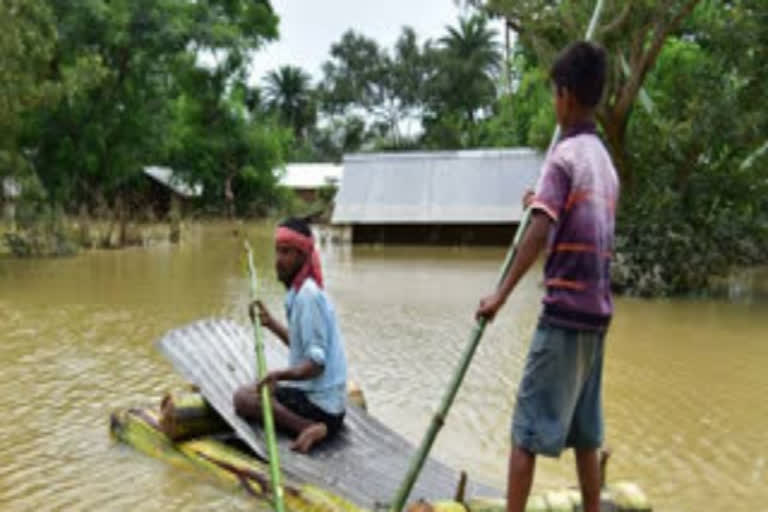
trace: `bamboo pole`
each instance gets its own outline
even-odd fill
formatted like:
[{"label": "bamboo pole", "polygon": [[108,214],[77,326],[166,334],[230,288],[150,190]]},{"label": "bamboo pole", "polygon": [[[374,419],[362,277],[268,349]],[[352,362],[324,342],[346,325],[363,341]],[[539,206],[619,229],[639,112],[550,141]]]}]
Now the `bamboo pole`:
[{"label": "bamboo pole", "polygon": [[[407,500],[439,431],[442,427],[484,332],[487,322],[486,318],[481,318],[476,323],[471,333],[470,340],[466,347],[441,403],[439,410],[435,414],[418,450],[412,460],[408,471],[391,505],[391,512],[401,512]],[[530,209],[526,208],[512,243],[508,251],[501,270],[497,287],[504,281],[516,256],[519,243],[529,224],[531,213]],[[591,40],[594,33],[603,7],[603,0],[597,0],[596,4],[587,29],[585,40]],[[555,131],[550,148],[552,148],[559,136],[559,125]]]},{"label": "bamboo pole", "polygon": [[[261,401],[263,409],[263,423],[266,435],[268,450],[271,481],[275,508],[276,512],[285,512],[284,499],[280,471],[278,452],[269,386],[261,386]],[[258,316],[254,315],[251,320],[253,326],[259,379],[265,378],[267,372],[266,361],[261,333],[261,326]],[[256,300],[258,293],[256,271],[253,260],[253,253],[250,245],[246,239],[244,243],[247,256],[250,281],[250,292],[251,300]]]}]

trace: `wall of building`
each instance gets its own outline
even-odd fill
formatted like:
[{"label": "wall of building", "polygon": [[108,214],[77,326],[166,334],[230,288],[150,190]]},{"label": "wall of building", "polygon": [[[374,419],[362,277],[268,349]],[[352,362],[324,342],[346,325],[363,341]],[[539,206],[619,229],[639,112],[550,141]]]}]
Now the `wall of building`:
[{"label": "wall of building", "polygon": [[516,223],[505,224],[445,224],[441,225],[425,224],[400,224],[396,225],[358,224],[352,226],[352,242],[356,244],[392,244],[415,245],[463,245],[486,246],[506,246],[510,244],[518,227]]}]

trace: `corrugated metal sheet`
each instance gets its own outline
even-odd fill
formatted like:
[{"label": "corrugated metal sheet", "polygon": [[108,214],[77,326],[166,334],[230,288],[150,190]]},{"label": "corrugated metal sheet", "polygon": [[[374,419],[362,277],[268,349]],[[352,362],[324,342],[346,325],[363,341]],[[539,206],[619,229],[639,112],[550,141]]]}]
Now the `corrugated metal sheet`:
[{"label": "corrugated metal sheet", "polygon": [[337,198],[332,221],[337,224],[470,223],[505,223],[518,221],[522,216],[521,198],[526,188],[533,186],[543,161],[543,156],[532,148],[455,151],[356,154],[345,156],[343,177]]},{"label": "corrugated metal sheet", "polygon": [[297,189],[315,189],[330,185],[337,185],[341,179],[342,173],[342,166],[329,163],[287,163],[282,170],[276,168],[275,173],[280,176],[280,185],[288,188]]},{"label": "corrugated metal sheet", "polygon": [[[413,445],[374,418],[358,408],[349,405],[343,429],[337,438],[314,449],[310,455],[297,454],[289,449],[291,438],[280,436],[279,444],[280,457],[283,470],[297,480],[318,485],[338,493],[362,506],[372,508],[386,503],[392,498],[407,470],[409,461],[414,452]],[[192,383],[196,384],[210,403],[257,455],[267,458],[263,434],[259,427],[250,425],[236,415],[232,403],[233,392],[241,385],[253,382],[256,376],[255,359],[251,333],[234,322],[227,320],[205,320],[170,332],[158,342],[159,347],[181,374]],[[453,497],[459,477],[457,472],[430,458],[426,463],[412,494],[412,498],[444,499]],[[284,367],[287,363],[287,352],[282,345],[268,342],[265,348],[270,369]],[[470,480],[467,489],[467,496],[500,496],[499,492]]]}]

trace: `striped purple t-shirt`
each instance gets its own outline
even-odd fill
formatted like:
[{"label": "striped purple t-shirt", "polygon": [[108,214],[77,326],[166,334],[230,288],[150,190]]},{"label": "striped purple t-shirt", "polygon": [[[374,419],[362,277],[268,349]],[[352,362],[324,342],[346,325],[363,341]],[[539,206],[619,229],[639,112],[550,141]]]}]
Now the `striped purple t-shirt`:
[{"label": "striped purple t-shirt", "polygon": [[554,225],[550,234],[545,272],[546,293],[542,318],[552,324],[575,329],[602,330],[607,328],[613,312],[613,303],[611,294],[610,269],[614,240],[615,214],[619,188],[618,177],[608,152],[597,135],[594,123],[586,123],[567,129],[545,160],[531,207],[543,212],[553,220]]}]

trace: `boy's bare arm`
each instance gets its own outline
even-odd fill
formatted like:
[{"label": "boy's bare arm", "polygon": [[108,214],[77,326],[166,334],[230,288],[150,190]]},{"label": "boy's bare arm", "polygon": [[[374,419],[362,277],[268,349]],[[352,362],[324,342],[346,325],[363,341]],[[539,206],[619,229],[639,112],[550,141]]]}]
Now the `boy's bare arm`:
[{"label": "boy's bare arm", "polygon": [[546,246],[552,221],[547,215],[539,211],[534,211],[530,225],[525,234],[509,271],[505,279],[499,287],[496,292],[482,299],[476,313],[477,318],[487,318],[489,321],[493,319],[519,281],[525,274],[536,260],[541,252]]}]

